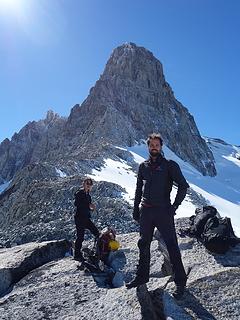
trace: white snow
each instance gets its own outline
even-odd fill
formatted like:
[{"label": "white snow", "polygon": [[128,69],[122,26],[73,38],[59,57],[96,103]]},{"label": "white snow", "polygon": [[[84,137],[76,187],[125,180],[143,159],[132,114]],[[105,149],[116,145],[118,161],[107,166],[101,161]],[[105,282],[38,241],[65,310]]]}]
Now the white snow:
[{"label": "white snow", "polygon": [[0,194],[3,193],[5,189],[7,189],[10,184],[11,181],[7,181],[9,182],[6,182],[0,185]]},{"label": "white snow", "polygon": [[55,168],[57,175],[62,178],[67,177],[67,174],[61,170],[56,168]]},{"label": "white snow", "polygon": [[[185,217],[189,217],[193,215],[195,211],[196,207],[190,200],[189,196],[187,195],[184,200],[181,206],[177,209],[177,213],[176,218]],[[173,189],[171,193],[171,202],[173,203],[177,193],[177,188],[175,187],[173,187]]]},{"label": "white snow", "polygon": [[89,177],[90,177],[97,181],[106,181],[118,184],[119,185],[126,189],[126,193],[123,194],[124,199],[129,202],[133,203],[134,194],[135,192],[136,176],[129,165],[124,161],[118,161],[110,159],[105,159],[105,161],[104,165],[100,171],[94,169]]},{"label": "white snow", "polygon": [[[209,145],[213,153],[216,163],[217,176],[214,177],[204,176],[191,165],[178,157],[168,148],[164,145],[163,150],[166,158],[174,160],[179,164],[184,175],[191,187],[209,201],[209,204],[215,206],[221,215],[230,217],[233,225],[234,230],[239,237],[240,235],[240,160],[233,156],[240,153],[240,148],[235,146],[227,145],[208,139]],[[92,178],[96,180],[103,180],[116,183],[125,188],[126,192],[123,197],[132,204],[134,197],[136,185],[136,175],[125,161],[121,160],[118,161],[110,159],[105,159],[105,163],[101,171],[92,170]],[[124,149],[129,151],[133,156],[135,162],[140,163],[148,157],[148,150],[146,144],[142,144]],[[189,197],[187,196],[177,211],[177,217],[185,217],[193,215],[195,210],[195,206],[190,201]],[[174,187],[171,195],[172,203],[176,194],[176,190]]]},{"label": "white snow", "polygon": [[230,161],[231,161],[236,165],[240,167],[240,160],[234,157],[232,156],[234,155],[230,155],[228,156],[224,156],[222,157]]}]

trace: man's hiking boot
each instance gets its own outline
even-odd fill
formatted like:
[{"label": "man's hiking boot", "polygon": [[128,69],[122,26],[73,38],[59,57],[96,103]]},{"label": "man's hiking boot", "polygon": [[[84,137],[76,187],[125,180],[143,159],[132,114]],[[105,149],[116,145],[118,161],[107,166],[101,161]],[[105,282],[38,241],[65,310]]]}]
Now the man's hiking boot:
[{"label": "man's hiking boot", "polygon": [[126,283],[126,285],[127,289],[131,289],[132,288],[137,287],[146,283],[149,281],[149,278],[145,278],[137,276],[136,277],[133,281],[129,282],[131,283]]},{"label": "man's hiking boot", "polygon": [[183,298],[186,286],[187,285],[176,285],[176,286],[172,294],[175,299],[178,300],[182,299]]}]

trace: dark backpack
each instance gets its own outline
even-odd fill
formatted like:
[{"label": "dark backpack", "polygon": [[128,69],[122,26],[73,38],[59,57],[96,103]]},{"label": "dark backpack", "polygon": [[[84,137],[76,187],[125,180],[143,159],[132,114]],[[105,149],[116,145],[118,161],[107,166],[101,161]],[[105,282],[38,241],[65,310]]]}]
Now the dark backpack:
[{"label": "dark backpack", "polygon": [[205,207],[195,209],[195,215],[190,217],[190,222],[191,226],[189,231],[190,235],[197,237],[204,245],[209,251],[222,254],[226,252],[230,247],[235,245],[240,242],[240,239],[236,237],[233,230],[230,218],[221,218],[215,207],[209,206],[203,206]]},{"label": "dark backpack", "polygon": [[224,217],[226,218],[220,218],[216,216],[213,217],[208,219],[208,220],[205,225],[201,238],[205,246],[209,251],[221,254],[226,253],[229,248],[239,243],[240,238],[239,240],[235,235],[232,226],[230,218]]},{"label": "dark backpack", "polygon": [[197,237],[201,237],[201,235],[203,232],[205,225],[209,218],[216,216],[217,212],[216,208],[215,208],[212,206],[204,206],[201,208],[196,208],[195,213],[195,215],[190,217],[190,225],[191,223],[190,230],[190,234],[195,236]]}]

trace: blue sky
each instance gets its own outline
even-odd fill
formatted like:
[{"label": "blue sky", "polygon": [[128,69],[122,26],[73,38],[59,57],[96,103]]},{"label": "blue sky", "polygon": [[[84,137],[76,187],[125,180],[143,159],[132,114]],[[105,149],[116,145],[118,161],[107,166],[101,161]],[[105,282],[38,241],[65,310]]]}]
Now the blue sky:
[{"label": "blue sky", "polygon": [[71,108],[75,103],[80,103],[87,97],[89,90],[100,76],[113,49],[125,42],[133,42],[150,50],[162,62],[166,79],[173,89],[175,96],[192,114],[202,135],[221,138],[230,143],[240,145],[240,131],[239,127],[240,111],[239,105],[240,97],[240,65],[239,61],[240,53],[240,1],[232,0],[100,0],[0,0],[0,141],[7,137],[9,138],[29,121],[38,120],[45,117],[47,110],[51,109],[63,116],[68,116]]}]

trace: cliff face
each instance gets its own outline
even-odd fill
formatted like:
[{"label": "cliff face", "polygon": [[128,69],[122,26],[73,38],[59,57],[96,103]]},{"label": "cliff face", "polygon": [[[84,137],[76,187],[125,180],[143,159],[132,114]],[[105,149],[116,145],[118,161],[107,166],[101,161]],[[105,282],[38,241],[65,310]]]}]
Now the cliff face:
[{"label": "cliff face", "polygon": [[56,149],[57,142],[60,136],[64,124],[66,120],[60,117],[52,111],[48,111],[46,118],[37,122],[35,121],[30,122],[19,131],[19,133],[15,133],[10,141],[9,139],[5,139],[0,145],[0,179],[9,181],[19,170],[32,163],[37,163],[46,159],[46,157]]},{"label": "cliff face", "polygon": [[132,145],[136,142],[146,138],[149,133],[154,132],[160,132],[164,139],[164,143],[183,159],[190,163],[205,175],[214,176],[216,173],[213,156],[205,142],[201,137],[198,130],[193,117],[183,105],[175,99],[172,89],[165,80],[161,63],[147,50],[134,44],[130,43],[121,46],[115,49],[107,63],[104,72],[91,90],[88,97],[81,106],[75,106],[72,110],[67,123],[68,130],[72,136],[77,136],[82,135],[80,139],[81,143],[91,143],[102,140],[118,145]]}]

